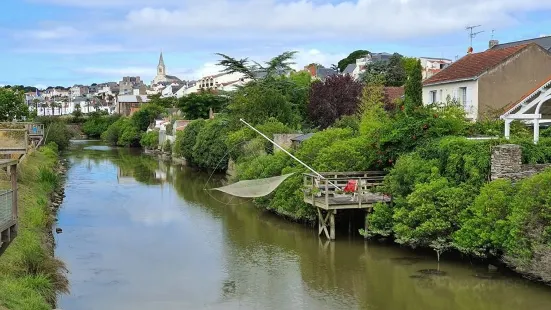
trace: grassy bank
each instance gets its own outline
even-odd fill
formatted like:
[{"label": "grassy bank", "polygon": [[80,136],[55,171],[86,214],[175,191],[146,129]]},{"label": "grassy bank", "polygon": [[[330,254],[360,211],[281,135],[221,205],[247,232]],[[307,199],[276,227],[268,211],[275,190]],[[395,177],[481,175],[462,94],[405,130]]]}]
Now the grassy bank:
[{"label": "grassy bank", "polygon": [[[44,310],[51,309],[55,303],[57,294],[68,291],[68,282],[65,276],[65,269],[62,262],[53,257],[53,236],[51,235],[52,225],[55,219],[50,210],[49,204],[50,198],[61,181],[57,171],[59,156],[56,144],[50,144],[27,156],[19,167],[18,185],[19,209],[19,234],[6,251],[0,258],[0,309]],[[0,188],[9,188],[9,184],[6,174],[0,174]]]}]

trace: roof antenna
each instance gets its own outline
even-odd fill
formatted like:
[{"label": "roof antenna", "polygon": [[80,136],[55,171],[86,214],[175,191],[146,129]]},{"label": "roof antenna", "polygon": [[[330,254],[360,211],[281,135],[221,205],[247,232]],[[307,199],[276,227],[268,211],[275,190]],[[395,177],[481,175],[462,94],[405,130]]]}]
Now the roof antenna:
[{"label": "roof antenna", "polygon": [[491,40],[493,40],[494,39],[494,35],[495,29],[492,29],[491,36]]},{"label": "roof antenna", "polygon": [[477,35],[485,31],[473,32],[473,28],[474,29],[481,26],[482,25],[476,25],[474,26],[469,26],[465,29],[470,31],[469,35],[470,39],[470,48],[468,49],[472,48],[473,44],[473,38]]}]

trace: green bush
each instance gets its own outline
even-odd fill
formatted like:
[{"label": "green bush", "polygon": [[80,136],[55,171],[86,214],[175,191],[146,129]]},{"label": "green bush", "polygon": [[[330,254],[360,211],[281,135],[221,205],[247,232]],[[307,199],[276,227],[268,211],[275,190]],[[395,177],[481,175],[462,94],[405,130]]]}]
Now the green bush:
[{"label": "green bush", "polygon": [[157,130],[153,130],[148,132],[143,135],[140,141],[140,144],[147,149],[155,149],[158,147],[159,141],[159,131]]},{"label": "green bush", "polygon": [[[229,133],[225,143],[230,151],[230,157],[238,162],[244,156],[253,158],[260,155],[273,153],[274,148],[273,144],[248,127],[242,127],[241,129]],[[275,134],[288,134],[295,131],[274,118],[270,118],[265,122],[255,127],[258,128],[257,129],[271,139],[273,139]]]},{"label": "green bush", "polygon": [[393,217],[394,223],[393,229],[395,233],[396,242],[414,247],[420,246],[433,248],[439,254],[452,247],[452,236],[458,229],[459,217],[464,208],[472,202],[473,197],[468,187],[460,186],[456,186],[445,178],[441,177],[433,180],[428,183],[417,184],[414,191],[403,200],[396,201],[395,210]]},{"label": "green bush", "polygon": [[185,158],[189,165],[193,165],[195,160],[193,157],[193,149],[196,143],[198,134],[202,129],[205,125],[205,120],[199,119],[191,122],[185,127],[184,131],[177,132],[174,149],[175,153],[176,154]]},{"label": "green bush", "polygon": [[316,156],[313,164],[314,168],[320,171],[360,171],[369,170],[374,163],[376,155],[371,149],[370,151],[368,144],[362,136],[349,139],[336,141],[332,144],[320,150]]},{"label": "green bush", "polygon": [[71,131],[67,127],[65,123],[61,121],[54,121],[56,122],[51,122],[48,126],[45,131],[46,132],[45,143],[49,143],[53,142],[57,145],[59,150],[61,151],[65,150],[69,146],[72,135]]},{"label": "green bush", "polygon": [[513,187],[510,181],[500,179],[484,185],[472,205],[467,208],[463,213],[461,220],[461,228],[454,234],[454,244],[461,252],[483,257],[490,255],[498,256],[499,252],[504,246],[509,234],[510,228],[509,222],[507,218],[510,213],[510,202],[514,193]]},{"label": "green bush", "polygon": [[140,109],[136,112],[131,117],[133,124],[137,129],[138,131],[145,132],[153,121],[158,117],[164,113],[166,113],[166,108],[155,104],[146,104],[142,105]]},{"label": "green bush", "polygon": [[519,271],[533,277],[549,282],[551,281],[551,268],[549,264],[551,256],[551,168],[543,173],[535,175],[522,181],[516,187],[514,196],[511,202],[511,213],[509,219],[511,227],[508,239],[505,246],[505,260]]},{"label": "green bush", "polygon": [[172,146],[171,141],[167,139],[164,144],[163,147],[163,151],[166,153],[172,153]]},{"label": "green bush", "polygon": [[101,137],[101,134],[107,130],[111,124],[117,121],[120,117],[119,115],[115,115],[105,116],[97,112],[92,112],[86,120],[83,125],[82,130],[87,136],[93,138],[97,138]]},{"label": "green bush", "polygon": [[101,135],[101,139],[112,145],[127,146],[139,146],[140,144],[141,134],[139,130],[129,118],[123,118],[120,118],[108,127],[106,131]]},{"label": "green bush", "polygon": [[225,142],[228,128],[226,119],[220,118],[216,118],[211,120],[206,121],[205,124],[198,133],[196,137],[196,142],[193,148],[192,162],[199,167],[205,169],[209,169],[223,171],[227,170],[228,163],[227,148]]}]

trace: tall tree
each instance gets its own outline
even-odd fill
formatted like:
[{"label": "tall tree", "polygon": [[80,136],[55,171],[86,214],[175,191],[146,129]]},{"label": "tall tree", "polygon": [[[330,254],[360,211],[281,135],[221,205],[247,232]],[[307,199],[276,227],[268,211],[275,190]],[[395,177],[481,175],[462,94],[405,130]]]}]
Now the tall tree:
[{"label": "tall tree", "polygon": [[402,60],[403,56],[395,52],[389,59],[387,71],[386,76],[386,82],[385,86],[398,87],[403,86],[407,79],[406,71],[405,71]]},{"label": "tall tree", "polygon": [[291,65],[296,64],[292,61],[297,53],[296,51],[287,51],[266,62],[264,66],[257,62],[253,61],[252,62],[247,58],[238,60],[236,59],[221,53],[215,53],[223,58],[217,63],[224,68],[222,72],[227,74],[236,73],[241,73],[247,78],[253,80],[258,80],[257,72],[264,72],[265,74],[264,78],[269,78],[280,75],[287,72],[292,71]]},{"label": "tall tree", "polygon": [[413,70],[417,63],[418,59],[413,57],[402,57],[401,61],[402,65],[404,68],[405,72],[408,77],[412,74]]},{"label": "tall tree", "polygon": [[348,55],[346,58],[340,60],[337,65],[339,70],[339,72],[343,72],[346,67],[350,64],[356,63],[356,59],[360,58],[370,53],[366,50],[356,50]]},{"label": "tall tree", "polygon": [[418,60],[412,71],[410,76],[409,76],[405,86],[405,98],[406,106],[411,109],[417,106],[423,106],[422,91],[422,71],[421,62]]},{"label": "tall tree", "polygon": [[23,118],[28,116],[29,112],[28,107],[25,102],[23,93],[6,88],[0,88],[0,121],[10,121]]},{"label": "tall tree", "polygon": [[332,125],[338,119],[342,116],[355,114],[359,108],[359,104],[362,91],[362,84],[348,75],[329,76],[324,82],[318,81],[314,82],[311,87],[309,96],[308,113],[310,120],[315,124],[322,128],[326,128]]},{"label": "tall tree", "polygon": [[202,92],[190,94],[179,99],[177,104],[180,109],[188,120],[192,120],[201,118],[208,119],[209,115],[209,110],[212,108],[214,112],[219,112],[226,106],[228,102],[228,97],[216,95],[205,91]]}]

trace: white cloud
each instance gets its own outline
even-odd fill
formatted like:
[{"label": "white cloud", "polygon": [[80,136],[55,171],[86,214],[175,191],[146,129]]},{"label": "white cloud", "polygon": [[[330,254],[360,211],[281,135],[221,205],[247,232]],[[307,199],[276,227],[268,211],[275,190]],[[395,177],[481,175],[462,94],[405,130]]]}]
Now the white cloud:
[{"label": "white cloud", "polygon": [[81,68],[77,68],[77,71],[83,73],[87,73],[105,76],[120,76],[118,77],[127,76],[132,76],[151,75],[152,72],[154,72],[155,68],[147,67],[131,67],[117,68],[109,67],[111,68],[97,67],[85,67]]},{"label": "white cloud", "polygon": [[307,50],[301,49],[297,49],[298,52],[295,59],[296,65],[292,66],[297,70],[301,70],[307,65],[311,63],[318,63],[324,65],[325,67],[329,67],[333,64],[337,64],[338,61],[346,57],[349,54],[341,53],[325,53],[317,49],[311,49]]},{"label": "white cloud", "polygon": [[178,32],[183,35],[192,36],[209,37],[213,36],[239,38],[277,37],[277,39],[322,38],[331,38],[361,40],[368,38],[378,38],[391,39],[413,37],[424,37],[454,31],[463,30],[466,25],[474,23],[497,25],[509,24],[515,21],[514,14],[536,9],[551,8],[551,0],[488,0],[484,1],[478,0],[368,0],[344,1],[336,4],[303,0],[280,2],[273,0],[258,0],[242,1],[236,6],[235,1],[223,0],[184,3],[180,9],[172,9],[145,7],[134,9],[127,14],[125,19],[118,27],[139,33],[159,33],[169,28],[171,35]]},{"label": "white cloud", "polygon": [[53,44],[39,45],[33,44],[31,47],[19,48],[14,49],[15,52],[24,53],[54,54],[70,55],[81,54],[91,54],[106,53],[121,52],[125,50],[121,45],[97,44],[75,44],[61,43],[59,44]]},{"label": "white cloud", "polygon": [[21,36],[26,38],[42,40],[48,40],[68,38],[79,36],[83,36],[84,33],[72,27],[68,26],[60,26],[48,29],[24,31],[15,35],[19,37]]}]

